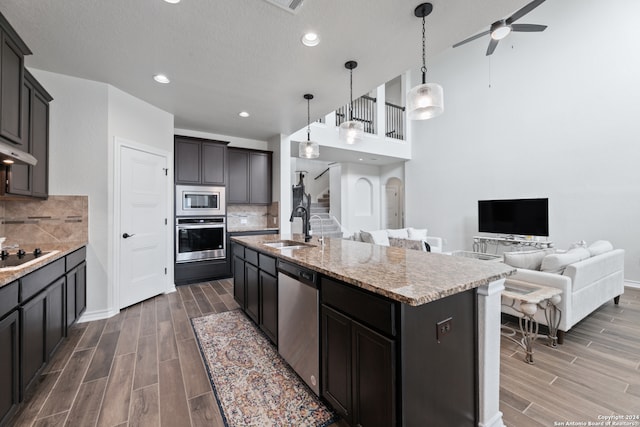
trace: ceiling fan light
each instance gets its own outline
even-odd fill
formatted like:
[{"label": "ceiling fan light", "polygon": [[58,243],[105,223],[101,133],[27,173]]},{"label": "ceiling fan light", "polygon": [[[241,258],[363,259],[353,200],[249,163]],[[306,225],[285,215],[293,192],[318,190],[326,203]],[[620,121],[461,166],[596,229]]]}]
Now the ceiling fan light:
[{"label": "ceiling fan light", "polygon": [[319,143],[312,141],[301,141],[299,144],[299,158],[314,159],[319,157]]},{"label": "ceiling fan light", "polygon": [[408,115],[411,120],[423,120],[435,117],[443,113],[444,109],[443,87],[438,84],[434,83],[425,83],[412,88],[408,95],[407,105]]},{"label": "ceiling fan light", "polygon": [[363,140],[364,138],[364,126],[362,122],[354,120],[349,120],[351,121],[346,121],[340,124],[339,131],[339,139],[347,144],[352,145]]},{"label": "ceiling fan light", "polygon": [[502,24],[492,29],[491,34],[491,38],[495,40],[501,40],[507,36],[509,35],[512,30],[512,28],[506,24]]}]

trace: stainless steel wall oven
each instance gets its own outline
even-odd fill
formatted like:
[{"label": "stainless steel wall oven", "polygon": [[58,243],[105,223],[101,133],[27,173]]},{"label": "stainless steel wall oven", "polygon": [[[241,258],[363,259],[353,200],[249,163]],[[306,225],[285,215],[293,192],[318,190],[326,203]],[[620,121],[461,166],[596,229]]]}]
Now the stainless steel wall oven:
[{"label": "stainless steel wall oven", "polygon": [[176,218],[176,234],[175,238],[176,250],[176,263],[182,263],[196,261],[218,259],[224,259],[226,256],[226,226],[224,217],[189,217],[187,218]]}]

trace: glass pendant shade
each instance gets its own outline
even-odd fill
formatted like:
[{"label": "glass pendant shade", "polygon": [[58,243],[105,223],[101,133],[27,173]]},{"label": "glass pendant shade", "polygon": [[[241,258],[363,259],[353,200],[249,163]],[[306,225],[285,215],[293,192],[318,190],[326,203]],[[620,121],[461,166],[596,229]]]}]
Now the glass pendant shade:
[{"label": "glass pendant shade", "polygon": [[435,117],[443,113],[444,107],[443,88],[439,84],[433,83],[423,83],[411,89],[408,96],[407,105],[408,115],[411,120],[423,120]]},{"label": "glass pendant shade", "polygon": [[319,145],[317,142],[309,141],[303,141],[299,143],[299,157],[302,158],[313,159],[319,157]]},{"label": "glass pendant shade", "polygon": [[351,145],[356,143],[362,141],[364,137],[364,126],[362,122],[353,120],[349,120],[351,121],[346,121],[340,124],[339,131],[339,139],[347,144]]}]

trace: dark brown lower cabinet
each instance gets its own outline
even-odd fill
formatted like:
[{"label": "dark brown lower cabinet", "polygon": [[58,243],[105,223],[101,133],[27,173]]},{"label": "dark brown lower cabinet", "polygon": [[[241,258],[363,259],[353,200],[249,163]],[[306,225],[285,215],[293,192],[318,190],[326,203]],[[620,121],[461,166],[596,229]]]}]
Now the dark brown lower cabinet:
[{"label": "dark brown lower cabinet", "polygon": [[275,343],[277,343],[278,319],[278,279],[270,274],[260,270],[259,274],[260,278],[261,308],[261,315],[260,326],[263,332]]},{"label": "dark brown lower cabinet", "polygon": [[232,261],[233,265],[232,268],[234,280],[234,298],[240,307],[244,309],[245,305],[245,260],[238,256],[234,256]]},{"label": "dark brown lower cabinet", "polygon": [[356,426],[371,427],[388,427],[396,425],[395,397],[395,342],[323,304],[322,309],[323,339],[323,395],[349,424]]},{"label": "dark brown lower cabinet", "polygon": [[82,263],[66,274],[66,322],[67,328],[73,324],[80,316],[84,311],[86,307],[86,262],[82,262]]},{"label": "dark brown lower cabinet", "polygon": [[65,277],[62,277],[48,287],[46,298],[46,310],[47,314],[46,329],[46,337],[45,341],[46,347],[46,360],[48,361],[55,350],[64,337],[66,329],[65,297]]},{"label": "dark brown lower cabinet", "polygon": [[46,320],[47,292],[45,291],[37,295],[30,301],[22,306],[20,310],[21,342],[20,353],[21,377],[20,381],[21,395],[21,399],[24,395],[24,392],[28,387],[46,361],[46,350],[45,343],[47,327]]},{"label": "dark brown lower cabinet", "polygon": [[18,405],[19,399],[19,310],[14,310],[0,321],[0,378],[3,378],[0,382],[0,426],[4,423],[12,411]]},{"label": "dark brown lower cabinet", "polygon": [[246,297],[246,306],[245,311],[250,318],[257,324],[259,324],[260,314],[260,310],[259,277],[258,268],[250,263],[245,262],[245,275]]}]

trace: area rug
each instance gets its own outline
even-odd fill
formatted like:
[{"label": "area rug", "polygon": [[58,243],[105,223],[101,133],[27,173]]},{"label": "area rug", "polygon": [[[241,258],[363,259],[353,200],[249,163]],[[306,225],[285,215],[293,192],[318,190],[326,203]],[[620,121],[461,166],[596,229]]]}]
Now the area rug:
[{"label": "area rug", "polygon": [[327,426],[335,421],[335,414],[327,408],[279,355],[276,349],[265,336],[239,309],[192,319],[192,324],[225,425],[230,427],[241,426],[299,426],[320,427]]}]

